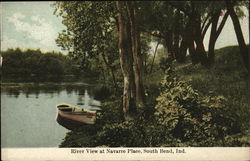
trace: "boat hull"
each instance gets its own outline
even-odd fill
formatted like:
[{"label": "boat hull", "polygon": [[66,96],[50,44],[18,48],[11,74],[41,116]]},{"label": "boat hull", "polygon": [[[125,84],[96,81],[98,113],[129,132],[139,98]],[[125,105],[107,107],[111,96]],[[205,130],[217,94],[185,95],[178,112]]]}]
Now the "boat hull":
[{"label": "boat hull", "polygon": [[95,113],[77,112],[66,112],[59,110],[57,110],[57,117],[56,119],[59,124],[64,127],[70,130],[74,130],[82,126],[89,124],[94,124],[95,122],[96,117]]}]

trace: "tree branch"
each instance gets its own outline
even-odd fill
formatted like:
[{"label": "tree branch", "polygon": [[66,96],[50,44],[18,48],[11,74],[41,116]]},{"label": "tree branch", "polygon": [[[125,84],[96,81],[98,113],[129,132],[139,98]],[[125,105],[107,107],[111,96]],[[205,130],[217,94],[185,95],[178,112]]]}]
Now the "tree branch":
[{"label": "tree branch", "polygon": [[141,29],[141,33],[142,32],[149,34],[151,36],[153,36],[161,39],[165,39],[165,38],[162,34],[158,34],[154,32],[148,31]]},{"label": "tree branch", "polygon": [[212,22],[211,18],[209,21],[205,26],[203,31],[202,32],[202,36],[201,34],[202,40],[203,40],[206,33],[208,29]]},{"label": "tree branch", "polygon": [[188,16],[192,16],[191,15],[188,11],[188,10],[181,6],[174,4],[176,3],[172,1],[168,1],[169,4],[173,7],[181,11]]},{"label": "tree branch", "polygon": [[155,49],[153,58],[151,66],[150,73],[152,73],[153,67],[154,62],[157,51],[158,47],[160,43],[158,40],[156,47],[155,48]]},{"label": "tree branch", "polygon": [[203,30],[205,26],[205,25],[207,22],[210,16],[208,15],[207,15],[202,25],[201,30]]},{"label": "tree branch", "polygon": [[224,16],[216,32],[215,38],[217,39],[223,28],[229,15],[229,12],[227,11]]}]

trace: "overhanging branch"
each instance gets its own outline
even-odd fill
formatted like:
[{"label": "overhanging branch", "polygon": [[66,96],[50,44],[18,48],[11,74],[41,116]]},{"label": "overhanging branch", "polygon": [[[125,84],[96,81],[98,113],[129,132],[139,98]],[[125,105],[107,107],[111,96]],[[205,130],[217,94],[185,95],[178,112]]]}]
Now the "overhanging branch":
[{"label": "overhanging branch", "polygon": [[202,39],[204,39],[204,37],[208,29],[212,22],[211,18],[208,23],[207,23],[202,31]]},{"label": "overhanging branch", "polygon": [[161,39],[165,39],[165,37],[159,33],[148,31],[141,29],[141,32],[147,33],[148,35],[156,37]]},{"label": "overhanging branch", "polygon": [[216,39],[217,39],[223,28],[229,15],[229,12],[227,11],[224,16],[216,32],[216,36],[215,34]]}]

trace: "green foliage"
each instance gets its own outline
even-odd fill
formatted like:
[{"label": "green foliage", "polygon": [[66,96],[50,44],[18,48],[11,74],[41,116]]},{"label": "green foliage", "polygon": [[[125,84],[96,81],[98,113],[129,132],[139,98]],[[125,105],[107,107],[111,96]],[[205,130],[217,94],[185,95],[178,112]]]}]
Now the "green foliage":
[{"label": "green foliage", "polygon": [[238,56],[240,55],[239,51],[239,47],[235,46],[229,46],[231,47],[226,47],[215,51],[216,59],[214,67],[209,69],[205,68],[200,65],[196,65],[194,66],[191,64],[180,65],[176,65],[176,72],[183,80],[187,80],[191,81],[191,83],[194,89],[198,90],[201,94],[205,95],[208,93],[213,93],[213,95],[223,95],[228,100],[227,103],[228,109],[238,116],[239,116],[237,122],[239,122],[240,126],[243,131],[249,128],[250,124],[249,117],[249,101],[248,103],[249,98],[248,87],[249,75],[243,64],[242,58]]},{"label": "green foliage", "polygon": [[8,49],[7,51],[3,51],[2,53],[3,59],[3,65],[1,69],[4,76],[5,77],[7,77],[11,75],[23,77],[37,76],[41,77],[60,76],[67,74],[72,74],[72,70],[73,72],[75,68],[72,62],[69,58],[70,57],[65,56],[60,53],[52,52],[43,53],[39,50],[35,50],[29,49],[23,51],[18,48],[14,49]]},{"label": "green foliage", "polygon": [[[155,115],[159,117],[158,120],[162,125],[166,127],[175,138],[179,139],[183,142],[190,141],[200,142],[207,138],[213,137],[218,138],[217,134],[218,135],[223,135],[223,133],[217,131],[216,126],[212,124],[214,116],[213,115],[219,112],[219,107],[220,109],[222,104],[219,99],[223,99],[223,97],[213,98],[215,102],[211,102],[212,98],[209,97],[204,100],[200,99],[198,93],[189,85],[185,82],[181,81],[178,81],[176,77],[164,80],[162,84],[163,90],[159,97],[157,99],[158,102],[156,106],[156,110]],[[224,132],[222,127],[221,131]]]},{"label": "green foliage", "polygon": [[193,89],[189,83],[179,80],[174,76],[168,77],[163,81],[160,95],[157,99],[157,103],[153,111],[154,104],[147,103],[146,108],[142,109],[138,111],[137,119],[128,121],[123,121],[122,106],[121,99],[118,99],[117,96],[112,96],[104,101],[102,111],[98,116],[96,124],[91,129],[89,126],[83,127],[74,132],[69,132],[61,146],[66,147],[106,146],[111,147],[147,147],[152,146],[156,147],[169,146],[245,146],[249,145],[246,136],[239,133],[237,118],[233,115],[231,110],[227,108],[227,100],[222,96],[214,96],[210,94],[206,96],[201,96],[197,91]]},{"label": "green foliage", "polygon": [[[63,31],[58,35],[57,44],[61,47],[70,51],[70,55],[80,64],[82,68],[97,72],[100,76],[99,81],[103,81],[102,85],[96,88],[95,92],[99,98],[104,99],[103,110],[93,128],[83,127],[75,132],[70,133],[61,146],[161,146],[214,146],[245,145],[245,138],[239,135],[242,131],[243,126],[239,125],[239,121],[241,115],[238,110],[234,113],[235,108],[232,108],[232,100],[237,100],[227,95],[217,93],[217,90],[211,82],[206,81],[202,83],[197,79],[192,80],[192,84],[186,81],[181,81],[173,73],[170,62],[172,58],[164,57],[156,59],[157,65],[155,70],[163,70],[170,69],[161,86],[160,93],[156,86],[161,77],[155,73],[149,76],[156,76],[156,78],[150,78],[154,82],[146,81],[145,89],[148,101],[146,105],[145,109],[138,109],[137,119],[124,122],[122,113],[121,92],[117,92],[121,95],[111,95],[110,83],[106,83],[113,79],[110,75],[110,73],[120,74],[117,44],[116,13],[114,2],[56,2],[56,13],[63,18],[63,23],[67,26],[67,30]],[[209,20],[214,13],[225,9],[224,2],[215,2],[217,3],[188,1],[184,2],[160,2],[138,2],[138,13],[141,18],[138,23],[145,32],[158,34],[161,36],[168,38],[177,33],[182,36],[189,17],[195,13],[201,24],[205,22],[206,18]],[[148,40],[146,37],[143,42],[142,52],[144,55],[143,63],[146,65],[151,56],[147,55],[148,47]],[[185,70],[184,73],[194,77],[196,70],[200,68],[194,65],[191,70]],[[218,69],[218,75],[223,69],[228,70],[228,67]],[[117,85],[122,88],[120,76]],[[93,133],[83,133],[87,130],[91,131],[95,129]],[[165,45],[168,43],[168,39],[166,39]],[[224,78],[221,83],[216,85],[222,85]],[[200,90],[196,91],[198,85]],[[203,74],[207,74],[205,70]]]},{"label": "green foliage", "polygon": [[74,2],[55,2],[55,14],[63,18],[63,23],[68,29],[61,32],[56,40],[57,44],[65,50],[69,50],[69,54],[83,69],[89,69],[92,71],[103,72],[98,68],[104,68],[105,64],[103,58],[99,55],[104,54],[107,60],[110,65],[118,58],[118,51],[114,33],[115,24],[114,15],[114,2],[104,2],[76,1]]},{"label": "green foliage", "polygon": [[95,147],[96,145],[96,137],[95,139],[96,132],[98,127],[95,125],[86,125],[74,131],[71,131],[66,134],[66,136],[63,141],[59,146],[60,147]]},{"label": "green foliage", "polygon": [[127,122],[120,123],[116,123],[109,125],[104,126],[103,130],[98,134],[100,142],[104,145],[106,146],[115,147],[123,147],[129,145],[131,145],[131,143],[136,143],[139,141],[137,140],[133,140],[135,139],[139,136],[135,135],[137,134],[137,132],[133,130],[133,122],[129,121],[125,121]]},{"label": "green foliage", "polygon": [[[238,47],[228,47],[216,51],[216,60],[214,68],[208,70],[200,65],[193,66],[191,63],[183,64],[172,63],[171,59],[166,57],[162,58],[161,65],[162,71],[158,64],[153,72],[145,77],[146,104],[146,108],[138,110],[137,120],[125,121],[123,120],[121,92],[117,95],[111,94],[103,100],[103,110],[98,116],[97,122],[91,129],[87,126],[80,129],[75,132],[70,132],[62,143],[62,147],[72,147],[76,146],[81,147],[91,146],[130,147],[151,147],[200,146],[249,146],[249,122],[248,101],[246,93],[247,87],[246,81],[247,77],[246,71],[242,65],[240,57],[237,56],[239,53]],[[112,91],[107,86],[101,85],[95,90],[101,92]],[[163,70],[168,69],[162,82],[161,79],[164,75]],[[160,91],[159,84],[161,82]]]},{"label": "green foliage", "polygon": [[[193,88],[189,82],[185,81],[180,81],[175,75],[171,67],[168,70],[166,78],[162,82],[161,94],[157,99],[158,103],[155,107],[156,109],[155,116],[156,114],[158,123],[167,129],[166,133],[168,133],[175,142],[177,139],[181,146],[227,146],[246,145],[250,143],[245,139],[241,139],[245,137],[231,137],[237,135],[243,132],[243,127],[239,121],[242,115],[235,114],[235,108],[232,108],[229,101],[222,95],[217,95],[212,92],[206,92],[206,94],[202,94],[195,90]],[[164,146],[166,145],[163,141]]]},{"label": "green foliage", "polygon": [[[134,120],[120,122],[123,120],[121,120],[118,122],[105,124],[102,129],[97,135],[98,144],[99,146],[120,147],[140,147],[151,146],[148,144],[151,144],[151,140],[153,140],[152,136],[150,132],[149,127],[153,127],[149,120],[145,120],[145,117],[142,115],[138,115],[138,119]],[[142,113],[140,114],[144,114],[146,113]]]}]

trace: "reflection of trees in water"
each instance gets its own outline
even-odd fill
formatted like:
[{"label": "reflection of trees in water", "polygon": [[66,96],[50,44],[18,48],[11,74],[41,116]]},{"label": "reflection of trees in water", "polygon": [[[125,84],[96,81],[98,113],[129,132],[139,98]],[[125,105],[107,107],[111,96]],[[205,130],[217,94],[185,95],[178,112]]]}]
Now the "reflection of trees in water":
[{"label": "reflection of trees in water", "polygon": [[94,99],[93,94],[91,87],[87,86],[86,87],[82,87],[84,88],[79,89],[77,93],[78,93],[78,97],[77,104],[80,105],[89,105],[90,102]]},{"label": "reflection of trees in water", "polygon": [[8,88],[10,87],[5,87],[3,91],[7,93],[7,95],[12,96],[18,97],[21,93],[25,94],[25,97],[28,98],[31,96],[29,95],[35,95],[36,98],[39,98],[39,96],[41,93],[50,94],[51,97],[53,97],[55,93],[59,95],[61,91],[65,90],[63,88],[59,88],[55,87],[57,88],[49,87],[51,88],[44,87],[46,88],[42,87],[12,87]]},{"label": "reflection of trees in water", "polygon": [[76,90],[71,87],[67,87],[65,88],[68,95],[74,93],[72,92],[76,92],[74,91]]},{"label": "reflection of trees in water", "polygon": [[26,99],[30,97],[30,95],[35,95],[35,98],[39,98],[40,93],[47,94],[52,98],[56,96],[55,95],[59,96],[61,92],[66,91],[67,95],[69,95],[73,93],[77,93],[79,95],[79,101],[77,102],[82,102],[85,100],[80,100],[82,96],[83,98],[86,90],[90,99],[92,99],[94,98],[90,95],[93,95],[93,93],[91,89],[91,87],[84,85],[77,85],[71,84],[67,85],[55,84],[42,84],[44,85],[36,84],[25,84],[27,85],[13,86],[3,86],[2,90],[4,93],[5,91],[7,95],[16,97],[17,99],[21,93],[25,95]]},{"label": "reflection of trees in water", "polygon": [[20,94],[20,91],[18,89],[14,89],[12,88],[7,91],[7,95],[11,96],[15,96],[13,97],[18,98]]},{"label": "reflection of trees in water", "polygon": [[77,104],[80,105],[84,105],[85,103],[85,98],[84,100],[86,93],[85,94],[86,89],[84,88],[78,90],[78,95]]},{"label": "reflection of trees in water", "polygon": [[26,98],[29,98],[29,92],[28,92],[26,93],[25,94]]}]

